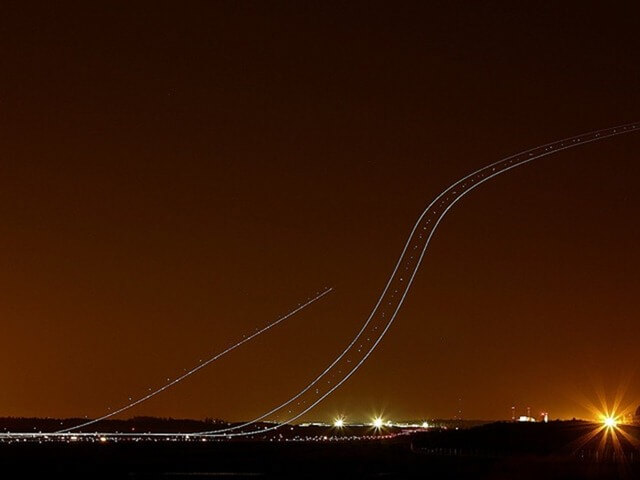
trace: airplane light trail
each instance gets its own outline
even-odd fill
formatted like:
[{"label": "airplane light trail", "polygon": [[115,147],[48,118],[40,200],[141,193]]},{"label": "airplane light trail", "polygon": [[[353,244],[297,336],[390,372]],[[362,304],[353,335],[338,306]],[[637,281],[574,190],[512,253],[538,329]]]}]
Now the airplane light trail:
[{"label": "airplane light trail", "polygon": [[[370,314],[360,330],[343,351],[332,361],[328,367],[298,393],[281,404],[249,422],[218,430],[178,434],[203,437],[231,437],[264,434],[296,420],[308,412],[339,387],[355,373],[375,349],[394,321],[412,285],[434,233],[447,212],[468,193],[485,182],[496,176],[533,161],[567,149],[624,134],[640,131],[640,122],[611,128],[597,130],[539,146],[502,159],[475,171],[455,182],[438,195],[424,210],[414,225],[391,275]],[[73,427],[42,435],[67,435],[73,431],[111,417],[137,405],[169,388],[229,352],[279,323],[333,290],[329,288],[291,312],[149,394],[109,414]],[[266,428],[242,430],[275,413],[282,414],[287,406],[286,419]],[[137,435],[168,436],[177,434],[154,433]],[[30,436],[39,434],[25,434]]]},{"label": "airplane light trail", "polygon": [[[296,420],[313,408],[353,375],[375,349],[386,333],[395,319],[413,282],[432,237],[438,225],[451,207],[468,193],[491,178],[517,167],[558,152],[581,145],[628,133],[639,131],[640,124],[634,123],[593,131],[542,145],[502,159],[471,173],[449,186],[432,201],[421,214],[414,226],[392,273],[374,308],[358,333],[340,355],[319,375],[298,393],[283,403],[249,422],[223,429],[198,433],[204,436],[241,436],[264,433]],[[273,414],[281,411],[298,399],[295,406],[303,409],[267,429],[234,432],[257,422]],[[311,391],[310,399],[301,398]],[[286,413],[292,414],[291,407]],[[339,363],[346,358],[345,362]]]},{"label": "airplane light trail", "polygon": [[173,386],[235,349],[279,324],[318,300],[333,290],[333,288],[329,287],[320,292],[315,296],[288,313],[238,342],[199,364],[180,376],[142,397],[114,411],[97,418],[75,426],[60,430],[54,433],[67,433],[91,425],[119,414],[140,404]]}]

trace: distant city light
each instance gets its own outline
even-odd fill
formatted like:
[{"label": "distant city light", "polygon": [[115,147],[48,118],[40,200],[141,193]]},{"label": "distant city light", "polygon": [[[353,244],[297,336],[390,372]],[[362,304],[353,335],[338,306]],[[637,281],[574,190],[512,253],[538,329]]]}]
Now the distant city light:
[{"label": "distant city light", "polygon": [[429,428],[429,425],[427,421],[424,421],[421,426],[421,427],[427,429],[425,428]]},{"label": "distant city light", "polygon": [[518,422],[536,422],[536,419],[530,416],[526,415],[522,415],[518,418]]},{"label": "distant city light", "polygon": [[377,417],[373,419],[373,426],[377,429],[379,429],[383,427],[384,421],[381,417]]},{"label": "distant city light", "polygon": [[616,426],[617,425],[617,421],[614,417],[608,416],[606,417],[605,417],[603,421],[604,425],[608,428],[612,428]]},{"label": "distant city light", "polygon": [[344,426],[344,419],[341,417],[339,417],[334,420],[334,427],[341,428]]}]

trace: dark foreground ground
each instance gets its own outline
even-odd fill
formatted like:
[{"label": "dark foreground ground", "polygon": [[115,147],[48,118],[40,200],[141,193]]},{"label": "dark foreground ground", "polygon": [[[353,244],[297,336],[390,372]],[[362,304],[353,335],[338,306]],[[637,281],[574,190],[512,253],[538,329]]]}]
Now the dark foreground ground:
[{"label": "dark foreground ground", "polygon": [[24,442],[0,443],[0,478],[225,478],[334,478],[341,476],[358,478],[529,479],[583,479],[640,478],[640,454],[628,439],[637,439],[638,429],[630,426],[617,436],[619,443],[614,440],[610,432],[603,431],[597,434],[594,425],[564,422],[545,425],[492,424],[461,431],[446,430],[400,435],[393,438],[366,441],[354,440],[302,442],[248,441],[191,442],[142,441],[72,442]]}]

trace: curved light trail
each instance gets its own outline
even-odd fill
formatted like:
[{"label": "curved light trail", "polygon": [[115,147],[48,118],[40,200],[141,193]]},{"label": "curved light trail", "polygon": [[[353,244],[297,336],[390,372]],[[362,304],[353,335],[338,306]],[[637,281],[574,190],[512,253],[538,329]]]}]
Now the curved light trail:
[{"label": "curved light trail", "polygon": [[333,290],[333,288],[327,288],[319,292],[315,296],[288,313],[250,335],[246,336],[240,341],[213,356],[189,370],[185,373],[142,397],[114,411],[95,419],[90,420],[81,424],[54,432],[57,434],[68,433],[110,418],[130,409],[146,401],[173,386],[207,366],[218,359],[256,337],[264,333],[318,300]]},{"label": "curved light trail", "polygon": [[[388,281],[371,313],[359,331],[349,344],[324,371],[298,393],[286,401],[251,421],[227,428],[198,433],[203,436],[221,436],[228,437],[261,434],[296,420],[308,412],[347,380],[362,365],[377,346],[392,324],[410,289],[435,230],[448,211],[465,195],[488,180],[517,167],[560,151],[623,134],[640,131],[640,123],[634,123],[590,132],[542,145],[502,159],[473,172],[454,183],[437,196],[422,213],[416,222]],[[242,430],[276,413],[282,414],[287,418],[272,426],[259,429]]]}]

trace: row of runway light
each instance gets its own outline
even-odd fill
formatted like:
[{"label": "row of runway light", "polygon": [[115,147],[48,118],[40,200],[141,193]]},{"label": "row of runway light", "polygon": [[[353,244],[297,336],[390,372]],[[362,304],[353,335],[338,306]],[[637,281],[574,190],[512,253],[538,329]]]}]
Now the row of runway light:
[{"label": "row of runway light", "polygon": [[[256,437],[265,440],[286,441],[355,440],[380,439],[400,435],[405,433],[428,429],[431,425],[426,421],[420,423],[412,422],[394,422],[379,415],[373,416],[368,422],[362,423],[356,422],[348,423],[345,416],[334,417],[332,424],[322,423],[305,423],[297,425],[280,426],[292,431],[285,434],[272,434],[266,437],[260,435]],[[147,438],[156,440],[179,441],[205,441],[209,440],[222,441],[226,438],[210,438],[194,433],[162,433],[140,432],[68,432],[64,433],[39,431],[30,433],[22,432],[15,433],[9,432],[0,433],[0,441],[49,442],[73,443],[81,441],[102,443],[121,440],[136,441]],[[271,431],[268,426],[263,426],[259,434]],[[310,430],[317,433],[304,433]]]},{"label": "row of runway light", "polygon": [[[539,146],[505,158],[475,171],[452,184],[434,199],[421,214],[414,226],[390,277],[370,314],[359,331],[342,352],[320,373],[294,396],[248,422],[221,429],[197,433],[202,437],[224,437],[247,436],[264,433],[294,422],[308,412],[334,391],[356,372],[376,348],[394,321],[412,285],[431,240],[438,226],[448,211],[469,192],[496,176],[533,161],[567,149],[639,130],[639,123],[634,123],[612,128],[598,130]],[[115,415],[144,401],[180,381],[220,356],[211,359],[174,381],[112,413],[78,426],[60,431],[69,432]],[[254,428],[255,423],[277,416],[273,426],[266,428]],[[228,352],[271,327],[271,325],[223,352]],[[288,316],[328,293],[329,288]]]},{"label": "row of runway light", "polygon": [[[84,442],[104,444],[108,442],[202,442],[224,442],[226,439],[202,437],[189,434],[136,435],[132,436],[110,433],[97,434],[54,436],[50,434],[33,435],[28,437],[14,435],[10,436],[0,436],[0,443],[62,443],[71,444]],[[261,438],[262,441],[279,442],[344,442],[376,440],[377,441],[396,437],[403,434],[376,429],[375,431],[365,435],[350,434],[337,434],[333,433],[326,435],[295,435],[290,437],[281,435],[273,435],[267,438]]]}]

